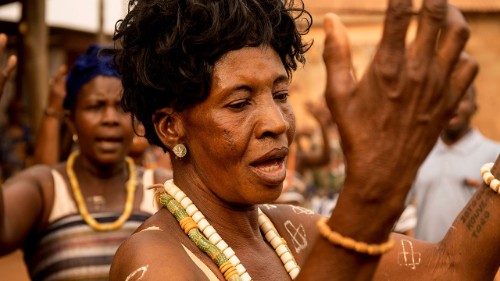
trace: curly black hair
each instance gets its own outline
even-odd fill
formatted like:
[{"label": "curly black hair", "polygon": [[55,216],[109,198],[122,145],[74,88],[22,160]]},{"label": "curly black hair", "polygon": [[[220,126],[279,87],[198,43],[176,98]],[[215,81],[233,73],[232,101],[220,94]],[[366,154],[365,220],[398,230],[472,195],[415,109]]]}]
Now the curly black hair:
[{"label": "curly black hair", "polygon": [[125,111],[132,113],[145,127],[145,136],[151,143],[166,149],[156,134],[153,122],[153,115],[159,108],[171,107],[177,112],[203,101],[208,96],[214,64],[227,52],[240,49],[247,46],[269,45],[277,52],[289,76],[297,68],[297,64],[305,62],[304,54],[312,43],[304,43],[301,38],[309,29],[312,23],[312,17],[304,8],[302,0],[295,2],[291,0],[130,0],[128,14],[116,24],[116,30],[113,38],[115,42],[115,61],[121,74],[124,91],[122,102]]}]

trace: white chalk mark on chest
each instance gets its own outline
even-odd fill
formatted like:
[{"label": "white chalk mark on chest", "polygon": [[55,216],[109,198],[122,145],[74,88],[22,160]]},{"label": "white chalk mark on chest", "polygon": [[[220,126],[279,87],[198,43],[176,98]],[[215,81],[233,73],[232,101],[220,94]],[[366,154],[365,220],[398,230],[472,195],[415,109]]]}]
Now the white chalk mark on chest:
[{"label": "white chalk mark on chest", "polygon": [[298,214],[313,215],[314,213],[315,212],[309,209],[298,206],[292,206],[292,209],[294,213]]},{"label": "white chalk mark on chest", "polygon": [[125,281],[135,281],[140,280],[145,276],[143,275],[147,272],[149,265],[145,265],[137,269],[128,275]]},{"label": "white chalk mark on chest", "polygon": [[286,220],[288,221],[285,221],[284,226],[289,234],[291,238],[293,245],[295,249],[296,253],[300,253],[301,251],[307,247],[308,243],[306,234],[304,226],[301,223],[297,228],[290,220]]},{"label": "white chalk mark on chest", "polygon": [[414,252],[413,245],[411,241],[410,240],[402,239],[401,242],[402,250],[398,255],[398,262],[400,266],[410,267],[413,271],[414,270],[416,269],[417,265],[419,265],[421,261],[421,253],[417,252]]}]

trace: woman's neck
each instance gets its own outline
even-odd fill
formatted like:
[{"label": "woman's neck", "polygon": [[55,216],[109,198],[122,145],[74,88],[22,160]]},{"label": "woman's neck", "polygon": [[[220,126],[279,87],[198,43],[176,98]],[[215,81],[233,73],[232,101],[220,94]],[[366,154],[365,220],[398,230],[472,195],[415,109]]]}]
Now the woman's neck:
[{"label": "woman's neck", "polygon": [[74,170],[77,170],[94,178],[109,179],[117,176],[121,176],[128,173],[125,161],[120,161],[116,163],[108,164],[98,163],[88,158],[81,154],[76,158]]},{"label": "woman's neck", "polygon": [[[253,205],[247,206],[242,206],[223,201],[195,174],[191,173],[186,173],[174,170],[174,183],[187,195],[209,222],[224,239],[231,245],[237,245],[242,243],[241,238],[247,240],[244,244],[253,243],[259,243],[264,241],[259,229],[258,220],[258,211],[257,206]],[[231,243],[235,236],[239,238],[236,243]]]}]

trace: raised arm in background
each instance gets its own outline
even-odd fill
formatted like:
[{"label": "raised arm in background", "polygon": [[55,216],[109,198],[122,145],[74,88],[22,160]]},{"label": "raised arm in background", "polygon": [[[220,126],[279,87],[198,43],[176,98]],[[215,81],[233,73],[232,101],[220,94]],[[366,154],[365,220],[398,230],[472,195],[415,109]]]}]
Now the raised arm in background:
[{"label": "raised arm in background", "polygon": [[34,163],[39,164],[54,165],[60,161],[61,141],[60,135],[61,133],[61,127],[64,117],[63,101],[66,94],[65,85],[67,70],[67,66],[61,65],[49,84],[50,85],[48,103],[43,115],[37,134],[34,153]]},{"label": "raised arm in background", "polygon": [[296,162],[296,170],[300,173],[298,174],[303,174],[303,171],[308,168],[316,167],[325,165],[329,163],[331,157],[329,137],[329,132],[328,132],[331,119],[330,114],[327,108],[321,104],[315,104],[310,102],[306,104],[306,109],[314,118],[317,122],[320,128],[321,136],[321,142],[320,149],[315,151],[307,151],[302,148],[300,144],[300,135],[297,135],[296,140],[297,151]]},{"label": "raised arm in background", "polygon": [[[10,78],[12,74],[13,73],[17,63],[17,57],[14,55],[10,55],[7,59],[6,63],[1,67],[0,80],[0,100],[3,94],[5,85]],[[0,34],[0,57],[3,57],[5,50],[7,42],[7,36],[4,34]]]}]

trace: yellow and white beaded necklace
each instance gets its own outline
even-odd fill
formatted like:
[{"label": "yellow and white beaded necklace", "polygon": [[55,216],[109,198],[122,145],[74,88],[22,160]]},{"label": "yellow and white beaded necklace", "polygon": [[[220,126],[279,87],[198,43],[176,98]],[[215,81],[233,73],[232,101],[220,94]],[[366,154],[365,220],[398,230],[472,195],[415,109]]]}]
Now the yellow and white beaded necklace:
[{"label": "yellow and white beaded necklace", "polygon": [[[238,274],[243,281],[253,280],[234,252],[231,248],[208,222],[205,217],[197,208],[192,201],[188,198],[186,194],[177,187],[172,180],[169,180],[164,183],[164,190],[177,201],[185,209],[188,214],[196,223],[198,228],[208,240],[220,250],[226,256],[229,261],[236,269]],[[300,269],[284,240],[278,233],[274,225],[266,215],[259,209],[258,220],[259,226],[266,239],[271,245],[281,260],[286,270],[292,279],[294,279],[298,276]]]}]

